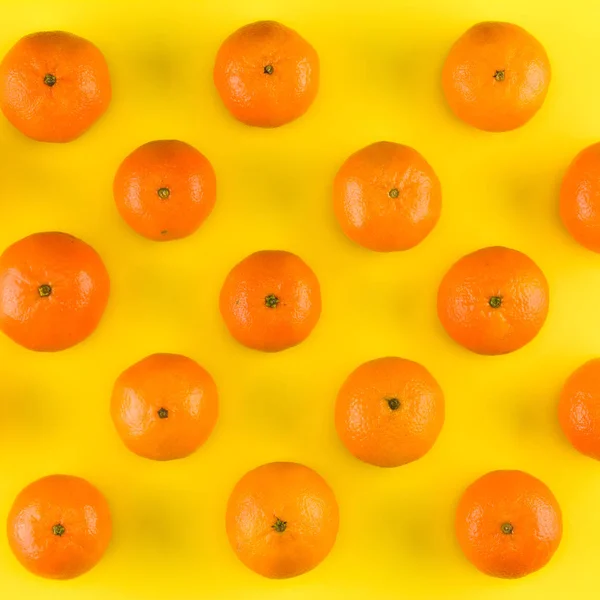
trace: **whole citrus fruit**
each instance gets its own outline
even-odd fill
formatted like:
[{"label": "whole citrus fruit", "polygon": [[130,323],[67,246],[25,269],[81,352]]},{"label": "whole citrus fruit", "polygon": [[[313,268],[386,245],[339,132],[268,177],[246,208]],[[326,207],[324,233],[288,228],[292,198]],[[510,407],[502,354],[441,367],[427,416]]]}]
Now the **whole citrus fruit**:
[{"label": "whole citrus fruit", "polygon": [[0,64],[0,106],[7,119],[24,134],[35,140],[47,142],[66,142],[76,139],[92,126],[107,111],[112,95],[110,77],[106,61],[100,50],[88,40],[62,31],[32,33],[22,38],[9,51]]},{"label": "whole citrus fruit", "polygon": [[419,459],[429,451],[436,441],[444,422],[444,398],[442,390],[431,374],[420,364],[402,358],[388,357],[366,362],[357,368],[345,381],[338,394],[335,409],[335,422],[337,433],[344,444],[353,455],[366,462],[381,467],[396,467]]},{"label": "whole citrus fruit", "polygon": [[570,165],[563,179],[560,194],[560,215],[565,226],[574,239],[583,246],[595,252],[600,252],[600,142],[586,148],[579,153]]},{"label": "whole citrus fruit", "polygon": [[333,197],[335,215],[344,232],[350,239],[367,248],[383,252],[409,249],[421,242],[431,231],[439,219],[441,208],[441,188],[438,178],[429,164],[417,151],[407,146],[390,142],[379,142],[370,145],[351,155],[342,166],[335,177]]},{"label": "whole citrus fruit", "polygon": [[317,566],[330,552],[335,542],[339,526],[339,512],[334,493],[322,477],[311,469],[300,464],[285,462],[278,462],[263,465],[247,473],[237,483],[228,501],[226,515],[226,532],[232,548],[240,560],[248,567],[262,576],[273,578],[288,578],[303,574]]},{"label": "whole citrus fruit", "polygon": [[95,330],[102,316],[108,301],[110,287],[109,276],[99,255],[86,243],[68,234],[56,232],[32,234],[9,246],[0,257],[0,329],[13,340],[28,349],[40,351],[56,351],[68,348],[84,340]]},{"label": "whole citrus fruit", "polygon": [[101,492],[83,478],[65,475],[52,475],[35,481],[22,490],[16,498],[9,513],[7,524],[8,541],[11,549],[18,560],[27,570],[41,577],[56,579],[70,579],[81,575],[93,568],[100,560],[108,547],[112,534],[112,522],[108,504]]},{"label": "whole citrus fruit", "polygon": [[572,373],[564,385],[560,397],[558,412],[560,425],[571,444],[580,452],[595,459],[600,460],[600,359],[595,359],[587,362]]},{"label": "whole citrus fruit", "polygon": [[310,267],[296,255],[283,251],[260,251],[249,256],[236,265],[227,276],[220,294],[220,310],[226,325],[235,339],[251,348],[264,351],[280,351],[298,344],[308,337],[318,321],[321,313],[321,299],[319,282]]},{"label": "whole citrus fruit", "polygon": [[488,473],[469,486],[460,500],[456,513],[455,528],[458,541],[463,552],[470,562],[485,574],[503,578],[519,578],[538,570],[547,564],[559,546],[562,535],[562,514],[556,499],[550,490],[543,482],[522,471],[501,470]]},{"label": "whole citrus fruit", "polygon": [[214,171],[209,161],[197,150],[184,142],[173,140],[160,140],[146,143],[131,153],[121,164],[114,179],[113,190],[115,202],[122,217],[136,232],[151,240],[164,241],[186,237],[196,231],[213,209],[216,197],[216,180]]},{"label": "whole citrus fruit", "polygon": [[125,445],[133,452],[143,457],[156,460],[171,460],[185,457],[191,454],[207,440],[216,423],[218,415],[218,394],[216,386],[210,374],[190,358],[175,354],[153,354],[132,365],[119,376],[114,385],[111,401],[111,416],[118,433]]},{"label": "whole citrus fruit", "polygon": [[520,348],[532,340],[541,329],[547,317],[549,298],[548,282],[539,267],[526,255],[518,251],[502,247],[488,247],[465,256],[453,265],[443,278],[438,291],[437,308],[440,321],[450,336],[465,348],[480,354],[496,355],[511,352]]},{"label": "whole citrus fruit", "polygon": [[295,31],[275,21],[260,21],[242,27],[229,36],[222,44],[217,54],[213,75],[217,90],[225,106],[235,118],[249,125],[264,127],[277,127],[292,121],[305,113],[315,99],[319,85],[319,58],[314,48]]},{"label": "whole citrus fruit", "polygon": [[442,76],[443,89],[449,106],[458,117],[467,123],[483,130],[497,132],[512,130],[521,126],[531,119],[540,108],[546,97],[551,77],[551,70],[548,57],[543,47],[533,36],[517,25],[500,22],[482,22],[470,28],[453,45],[445,61]]}]

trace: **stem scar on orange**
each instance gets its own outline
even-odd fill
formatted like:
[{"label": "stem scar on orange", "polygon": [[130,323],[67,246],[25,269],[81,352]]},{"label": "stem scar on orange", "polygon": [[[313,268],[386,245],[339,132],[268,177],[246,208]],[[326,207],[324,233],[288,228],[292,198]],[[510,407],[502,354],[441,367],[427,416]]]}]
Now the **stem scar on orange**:
[{"label": "stem scar on orange", "polygon": [[216,385],[210,374],[193,360],[185,356],[174,354],[153,354],[132,365],[119,376],[114,386],[111,401],[111,416],[117,432],[128,449],[142,457],[162,461],[182,458],[191,454],[207,440],[215,426],[218,415],[218,394]]},{"label": "stem scar on orange", "polygon": [[92,569],[102,558],[110,542],[112,534],[112,522],[108,504],[101,492],[83,478],[65,475],[52,475],[34,482],[21,491],[15,500],[8,516],[7,531],[10,548],[17,559],[27,570],[41,577],[56,579],[69,579],[77,577]]},{"label": "stem scar on orange", "polygon": [[548,313],[549,293],[547,280],[537,265],[523,253],[505,247],[488,247],[465,256],[453,265],[443,278],[438,290],[437,309],[440,322],[452,338],[467,349],[480,354],[495,355],[512,352],[529,343],[538,333],[545,322]]},{"label": "stem scar on orange", "polygon": [[390,142],[378,142],[361,149],[348,158],[337,173],[334,181],[333,200],[335,215],[344,233],[355,242],[369,249],[384,252],[406,250],[420,243],[432,230],[439,219],[441,210],[441,189],[439,180],[430,165],[417,151],[407,146]]},{"label": "stem scar on orange", "polygon": [[157,140],[142,145],[125,158],[117,171],[113,185],[114,198],[119,212],[129,226],[142,236],[155,241],[165,241],[186,237],[196,231],[212,211],[216,198],[216,178],[212,166],[205,156],[188,144],[175,140]]},{"label": "stem scar on orange", "polygon": [[68,234],[56,232],[32,234],[8,247],[0,257],[0,329],[14,341],[27,348],[39,351],[56,351],[68,348],[84,340],[95,330],[103,314],[108,301],[110,286],[109,276],[99,255],[86,243]]},{"label": "stem scar on orange", "polygon": [[568,168],[563,179],[560,192],[560,215],[564,225],[574,239],[584,247],[595,252],[600,252],[600,143],[596,143],[582,150],[575,158]]},{"label": "stem scar on orange", "polygon": [[456,535],[462,551],[470,562],[485,574],[502,578],[520,578],[540,569],[548,563],[559,546],[562,535],[562,514],[556,498],[544,483],[532,476],[521,471],[500,470],[488,473],[469,486],[461,498],[456,512],[455,527]]},{"label": "stem scar on orange", "polygon": [[238,481],[229,498],[226,513],[226,531],[231,546],[238,557],[248,568],[265,577],[278,579],[298,576],[311,570],[324,560],[334,546],[339,527],[339,509],[334,493],[322,477],[310,468],[296,463],[278,462],[263,465],[249,472]]},{"label": "stem scar on orange", "polygon": [[559,423],[564,433],[574,448],[585,455],[600,461],[600,359],[595,359],[587,362],[572,373],[565,383],[561,392],[558,410]]},{"label": "stem scar on orange", "polygon": [[409,463],[422,457],[432,448],[441,430],[444,420],[444,395],[437,382],[425,367],[412,361],[394,357],[386,357],[367,362],[358,367],[346,380],[338,393],[335,409],[335,424],[338,435],[348,450],[362,461],[381,467],[395,467]]},{"label": "stem scar on orange", "polygon": [[454,44],[447,57],[443,68],[442,81],[445,97],[451,109],[460,119],[473,126],[486,131],[501,132],[518,128],[530,120],[541,107],[546,97],[551,76],[549,59],[543,47],[533,36],[517,25],[500,22],[482,22],[471,27]]},{"label": "stem scar on orange", "polygon": [[271,352],[283,350],[298,344],[307,338],[319,320],[321,309],[321,299],[319,282],[310,267],[296,255],[283,251],[261,251],[250,255],[233,268],[224,282],[220,296],[220,312],[232,336],[241,343],[250,348]]},{"label": "stem scar on orange", "polygon": [[234,117],[249,125],[263,127],[278,127],[294,120],[306,112],[316,97],[319,84],[319,58],[314,48],[295,31],[275,21],[260,21],[242,27],[229,36],[220,47],[215,62],[213,74],[215,86],[225,106]]},{"label": "stem scar on orange", "polygon": [[68,142],[80,136],[98,120],[108,108],[112,94],[110,77],[106,61],[100,50],[88,40],[72,34],[60,31],[33,33],[22,38],[9,51],[0,64],[0,106],[7,119],[24,134],[35,140],[47,142]]}]

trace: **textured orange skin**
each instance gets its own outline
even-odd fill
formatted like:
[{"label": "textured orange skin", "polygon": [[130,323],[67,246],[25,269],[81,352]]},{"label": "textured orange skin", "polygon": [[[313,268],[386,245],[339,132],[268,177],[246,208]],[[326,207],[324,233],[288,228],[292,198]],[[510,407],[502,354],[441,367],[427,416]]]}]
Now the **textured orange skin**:
[{"label": "textured orange skin", "polygon": [[[438,291],[437,308],[440,321],[450,336],[466,348],[479,354],[496,355],[515,351],[531,341],[543,326],[548,313],[549,295],[548,283],[543,273],[531,259],[521,252],[503,247],[488,247],[465,256],[453,265],[443,278]],[[502,297],[501,307],[495,308],[490,307],[490,298],[495,296]]]},{"label": "textured orange skin", "polygon": [[[224,41],[217,54],[213,75],[215,85],[224,104],[234,117],[248,125],[263,127],[278,127],[294,120],[306,112],[316,97],[319,85],[319,58],[314,48],[295,31],[275,21],[260,21],[245,26],[237,30]],[[270,75],[263,71],[268,65],[274,68]]]},{"label": "textured orange skin", "polygon": [[[236,485],[228,501],[226,515],[226,530],[230,545],[240,560],[249,568],[264,577],[280,579],[294,577],[310,571],[325,559],[334,545],[339,527],[339,509],[334,493],[322,477],[311,469],[300,464],[287,462],[277,462],[260,466],[244,475]],[[287,523],[284,532],[275,531],[273,526],[278,519]]]},{"label": "textured orange skin", "polygon": [[[471,484],[464,493],[457,508],[455,524],[456,535],[462,551],[471,563],[485,574],[502,578],[519,578],[538,570],[547,564],[559,546],[562,535],[562,514],[556,499],[545,483],[522,471],[501,470],[488,473]],[[512,524],[513,530],[509,535],[501,530],[504,523]]]},{"label": "textured orange skin", "polygon": [[[109,276],[99,255],[86,243],[68,234],[56,232],[35,233],[9,246],[0,257],[0,329],[14,341],[28,349],[40,351],[59,351],[70,347],[84,340],[94,331],[100,321],[108,301],[110,286]],[[43,298],[37,290],[41,285],[50,285],[53,293]]]},{"label": "textured orange skin", "polygon": [[[268,352],[280,351],[296,345],[306,339],[318,322],[321,311],[321,299],[319,282],[310,267],[294,254],[283,251],[260,251],[249,256],[235,266],[227,276],[220,294],[220,310],[225,323],[233,337],[247,347]],[[265,305],[265,298],[272,294],[279,298],[279,303],[273,309]]]},{"label": "textured orange skin", "polygon": [[[444,399],[443,392],[434,378],[422,365],[402,358],[386,357],[367,362],[358,367],[346,380],[338,393],[335,410],[335,424],[338,435],[349,451],[359,459],[379,467],[395,467],[409,463],[422,457],[432,448],[444,423]],[[386,400],[399,399],[400,407],[393,411]]]},{"label": "textured orange skin", "polygon": [[[115,202],[122,217],[137,233],[151,240],[164,241],[186,237],[196,231],[212,211],[216,198],[216,177],[211,164],[198,150],[183,142],[175,140],[159,140],[144,144],[129,155],[121,164],[114,179],[113,190]],[[160,198],[157,191],[162,188],[167,188],[171,192],[167,199]]]},{"label": "textured orange skin", "polygon": [[[191,454],[206,441],[214,428],[218,415],[218,395],[217,388],[210,374],[193,360],[185,356],[173,354],[154,354],[143,359],[125,370],[115,382],[111,400],[111,416],[118,433],[129,450],[145,458],[164,461],[182,458]],[[161,408],[168,411],[167,418],[160,418],[158,412]]]},{"label": "textured orange skin", "polygon": [[[431,231],[439,219],[441,210],[441,189],[439,180],[431,167],[419,153],[410,147],[390,142],[378,142],[361,149],[349,157],[339,170],[334,181],[333,199],[335,215],[345,234],[355,242],[369,249],[384,252],[406,250],[420,243]],[[390,197],[389,192],[395,188],[399,193],[397,198]]]},{"label": "textured orange skin", "polygon": [[572,373],[564,385],[561,394],[558,409],[559,422],[565,434],[573,446],[580,452],[595,459],[600,461],[600,359],[595,359],[587,362]]},{"label": "textured orange skin", "polygon": [[[92,569],[102,558],[110,542],[112,534],[112,522],[108,504],[101,492],[84,479],[66,475],[53,475],[41,479],[24,488],[14,501],[7,520],[7,532],[10,548],[20,563],[28,570],[38,576],[54,579],[69,579],[77,577]],[[62,536],[55,535],[52,530],[58,523],[66,529]]]},{"label": "textured orange skin", "polygon": [[[546,97],[551,77],[551,70],[548,57],[542,45],[521,27],[509,23],[495,22],[484,22],[471,27],[453,45],[443,67],[442,78],[443,89],[449,106],[458,117],[470,125],[486,131],[499,132],[515,129],[526,123],[541,107]],[[505,71],[504,81],[497,81],[495,75],[497,71]]]},{"label": "textured orange skin", "polygon": [[[35,33],[25,36],[11,48],[0,64],[0,106],[7,119],[24,134],[35,140],[47,142],[68,142],[77,138],[92,126],[108,108],[112,94],[110,77],[107,64],[101,51],[88,40],[65,32],[55,31]],[[46,85],[43,78],[48,74],[56,76],[56,83],[52,86]]]},{"label": "textured orange skin", "polygon": [[586,148],[579,153],[570,165],[563,179],[560,194],[560,215],[565,226],[574,239],[583,246],[595,252],[600,252],[600,142]]}]

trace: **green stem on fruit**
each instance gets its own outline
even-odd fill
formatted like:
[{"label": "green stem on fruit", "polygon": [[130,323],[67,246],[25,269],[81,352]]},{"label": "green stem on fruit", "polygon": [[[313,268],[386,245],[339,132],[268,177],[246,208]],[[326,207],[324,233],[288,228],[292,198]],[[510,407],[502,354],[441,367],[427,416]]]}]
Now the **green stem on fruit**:
[{"label": "green stem on fruit", "polygon": [[278,297],[273,294],[269,294],[269,295],[265,297],[265,305],[270,308],[274,308],[278,305],[279,301],[280,301]]},{"label": "green stem on fruit", "polygon": [[275,523],[271,526],[275,531],[279,533],[283,533],[286,529],[287,525],[287,522],[280,519],[280,518],[276,517]]},{"label": "green stem on fruit", "polygon": [[52,288],[51,286],[47,284],[43,284],[38,287],[38,292],[41,297],[46,297],[52,294]]}]

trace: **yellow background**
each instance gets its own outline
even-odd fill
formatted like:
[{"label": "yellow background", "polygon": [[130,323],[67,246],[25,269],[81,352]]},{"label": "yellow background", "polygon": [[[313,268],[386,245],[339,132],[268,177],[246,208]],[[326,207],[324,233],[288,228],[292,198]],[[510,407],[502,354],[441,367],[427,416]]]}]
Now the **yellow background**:
[{"label": "yellow background", "polygon": [[[87,477],[108,495],[115,519],[114,541],[99,567],[73,582],[47,582],[27,574],[11,556],[4,535],[0,535],[0,598],[37,600],[348,599],[444,598],[466,600],[597,597],[599,582],[600,466],[570,449],[557,426],[556,403],[563,380],[578,364],[600,353],[600,258],[576,245],[565,232],[556,213],[561,175],[577,151],[600,138],[600,4],[594,0],[538,1],[265,0],[40,2],[1,2],[0,55],[25,33],[60,28],[92,39],[108,57],[115,93],[108,114],[82,138],[65,146],[30,142],[0,117],[0,248],[38,230],[62,230],[83,238],[100,252],[112,276],[112,299],[98,331],[81,346],[57,354],[35,354],[0,337],[0,520],[21,488],[40,476],[61,471]],[[335,489],[341,509],[341,528],[335,550],[318,569],[292,581],[268,581],[247,570],[230,551],[224,530],[224,506],[232,486],[248,469],[273,460],[296,460],[317,469]],[[364,360],[393,354],[421,361],[436,376],[446,393],[447,419],[437,445],[423,460],[392,471],[363,465],[348,454],[335,435],[332,414],[336,391],[349,372]],[[551,308],[546,327],[531,345],[507,357],[482,357],[463,350],[447,337],[435,317],[436,287],[446,269],[464,253],[496,243],[526,251],[546,273],[551,287]],[[384,255],[357,248],[338,230],[330,204],[332,178],[343,160],[354,150],[380,139],[413,145],[431,162],[442,182],[444,207],[439,225],[425,242],[409,252]],[[524,26],[546,46],[554,70],[550,91],[542,111],[521,130],[494,136],[460,123],[443,103],[440,68],[451,44],[469,25],[485,19],[509,20]],[[555,493],[564,510],[564,539],[549,567],[520,581],[500,581],[480,575],[463,557],[453,537],[453,515],[460,493],[475,477],[496,468],[520,468],[542,478]],[[143,460],[126,451],[114,432],[107,407],[114,378],[128,365],[157,350],[191,355],[212,373],[220,389],[221,417],[209,442],[189,459],[163,464]],[[238,26],[264,17],[283,21],[305,35],[321,55],[322,81],[318,99],[305,118],[276,130],[252,129],[233,120],[221,105],[211,81],[212,62],[220,42]],[[310,339],[295,349],[270,356],[248,350],[232,341],[218,315],[218,290],[229,268],[246,255],[265,247],[290,250],[305,258],[320,278],[324,303],[322,318]],[[197,146],[212,161],[218,178],[218,202],[212,215],[193,238],[164,244],[149,242],[130,231],[115,211],[111,193],[112,176],[123,157],[143,142],[176,137]]]}]

